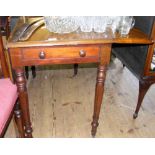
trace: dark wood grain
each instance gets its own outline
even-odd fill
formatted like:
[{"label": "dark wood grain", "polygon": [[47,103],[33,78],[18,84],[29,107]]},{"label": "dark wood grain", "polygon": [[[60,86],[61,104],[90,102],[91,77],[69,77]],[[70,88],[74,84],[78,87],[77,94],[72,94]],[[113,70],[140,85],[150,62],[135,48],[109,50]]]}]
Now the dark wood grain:
[{"label": "dark wood grain", "polygon": [[[15,103],[6,103],[7,104],[8,104],[9,109],[8,111],[8,108],[3,110],[7,113],[6,117],[6,121],[5,121],[0,123],[4,123],[4,127],[2,128],[2,132],[0,133],[0,137],[4,137],[6,131],[10,123],[13,116],[14,116],[16,125],[16,127],[18,130],[18,135],[19,133],[18,137],[26,137],[23,135],[25,135],[23,127],[22,116],[21,117],[20,107],[19,107],[17,102],[12,98],[12,99],[11,101],[11,97],[9,101],[8,99],[8,102],[13,102]],[[2,65],[2,69],[3,75],[5,78],[10,78],[9,70],[8,69],[8,65],[6,61],[6,57],[5,57],[3,44],[2,40],[2,36],[0,34],[0,61]],[[16,97],[15,96],[19,94],[16,92],[12,92],[12,95],[12,96]],[[11,94],[8,93],[6,89],[6,93],[8,96],[11,95]],[[12,105],[9,107],[9,104]],[[10,85],[10,87],[13,87],[11,85]],[[2,95],[3,97],[3,93],[2,91]],[[14,104],[13,108],[12,106],[13,104]],[[0,100],[3,101],[3,100],[4,99]],[[11,88],[9,88],[11,89],[13,88]],[[13,90],[15,90],[14,88]]]},{"label": "dark wood grain", "polygon": [[[127,37],[121,37],[117,33],[114,38],[109,34],[105,35],[102,33],[98,33],[92,32],[88,33],[80,32],[75,32],[67,34],[58,34],[49,32],[44,26],[39,27],[28,40],[21,42],[22,41],[13,42],[12,39],[16,30],[19,29],[23,22],[22,18],[21,18],[15,28],[9,39],[7,46],[8,46],[11,60],[12,66],[16,73],[16,78],[19,94],[21,106],[22,111],[24,120],[25,134],[28,137],[32,137],[32,129],[30,120],[28,102],[28,98],[25,79],[23,69],[20,67],[35,65],[60,64],[69,64],[88,63],[95,62],[99,64],[98,69],[95,94],[94,109],[92,125],[92,136],[96,135],[100,111],[104,89],[104,84],[106,76],[106,71],[110,60],[111,50],[111,45],[114,43],[118,43],[125,44],[123,43],[134,44],[153,44],[153,41],[147,37],[144,33],[137,29],[133,29]],[[28,18],[28,22],[32,22],[30,21],[35,19],[31,18]],[[83,50],[82,53],[79,51]]]},{"label": "dark wood grain", "polygon": [[0,61],[3,75],[5,78],[10,77],[9,72],[8,63],[7,65],[6,57],[4,51],[5,51],[4,48],[2,40],[2,38],[0,35]]},{"label": "dark wood grain", "polygon": [[144,76],[153,76],[151,75],[155,76],[155,72],[150,72],[150,69],[153,55],[155,48],[155,22],[154,22],[152,31],[151,35],[151,39],[152,39],[154,43],[150,45],[149,46],[148,50],[147,54],[148,52],[145,65],[144,70]]},{"label": "dark wood grain", "polygon": [[22,111],[24,124],[23,128],[25,129],[25,137],[32,137],[32,129],[30,119],[29,110],[28,101],[28,97],[26,85],[26,82],[24,74],[24,69],[22,68],[18,68],[15,70],[16,78],[16,82],[19,94],[19,96],[20,106]]},{"label": "dark wood grain", "polygon": [[[27,41],[23,42],[17,41],[19,42],[14,43],[12,40],[15,31],[19,29],[20,27],[24,22],[22,18],[18,21],[18,23],[15,29],[11,35],[10,36],[8,46],[13,48],[18,47],[23,47],[42,46],[51,46],[66,45],[64,46],[70,45],[94,44],[113,43],[128,43],[147,44],[151,44],[152,42],[152,40],[148,39],[148,36],[144,34],[144,33],[137,29],[132,29],[128,36],[126,37],[120,37],[120,35],[116,33],[115,37],[111,36],[110,34],[104,35],[104,33],[98,33],[92,32],[88,33],[82,32],[76,32],[65,34],[62,35],[62,34],[53,33],[48,31],[45,26],[43,26],[36,30],[34,33]],[[31,18],[27,20],[30,22],[33,20],[36,20],[32,18]]]},{"label": "dark wood grain", "polygon": [[[151,85],[155,83],[155,72],[150,70],[151,66],[152,58],[154,53],[155,47],[155,43],[152,43],[154,44],[149,45],[148,52],[147,50],[147,55],[144,68],[143,75],[140,77],[139,82],[139,92],[137,104],[135,112],[133,116],[134,119],[138,117],[138,113],[142,104],[144,98],[146,94],[151,86]],[[151,38],[153,41],[154,42],[155,40],[155,23],[154,21],[153,26],[151,33]]]},{"label": "dark wood grain", "polygon": [[106,44],[102,46],[100,53],[100,62],[98,67],[96,83],[95,95],[94,108],[93,119],[92,124],[92,128],[91,133],[93,137],[96,135],[97,128],[99,124],[98,121],[101,107],[102,101],[104,90],[104,84],[106,76],[107,65],[108,65],[110,60],[109,57],[110,59],[111,48],[111,44]]},{"label": "dark wood grain", "polygon": [[15,105],[14,111],[14,115],[15,121],[16,122],[19,133],[20,138],[24,138],[25,136],[24,128],[22,120],[22,115],[19,103],[17,102]]}]

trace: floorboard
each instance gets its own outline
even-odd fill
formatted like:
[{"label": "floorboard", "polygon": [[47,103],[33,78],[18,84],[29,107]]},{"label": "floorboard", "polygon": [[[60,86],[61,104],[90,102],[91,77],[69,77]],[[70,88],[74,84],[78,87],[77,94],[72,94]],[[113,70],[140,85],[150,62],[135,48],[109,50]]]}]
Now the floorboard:
[{"label": "floorboard", "polygon": [[[30,110],[33,129],[33,137],[60,137],[62,138],[69,137],[90,138],[91,125],[93,108],[95,84],[96,80],[96,71],[97,73],[96,65],[92,64],[88,65],[80,65],[77,76],[73,77],[73,65],[63,65],[53,66],[37,67],[37,76],[33,80],[31,74],[28,83],[28,87],[30,103]],[[123,68],[121,63],[117,58],[110,63],[105,84],[105,92],[102,105],[99,123],[100,123],[96,137],[104,138],[105,137],[155,137],[155,108],[154,99],[155,85],[152,86],[144,99],[141,109],[139,113],[139,117],[135,120],[131,119],[136,105],[138,94],[138,81],[127,68]],[[16,137],[13,123],[11,123],[5,136],[6,137]]]}]

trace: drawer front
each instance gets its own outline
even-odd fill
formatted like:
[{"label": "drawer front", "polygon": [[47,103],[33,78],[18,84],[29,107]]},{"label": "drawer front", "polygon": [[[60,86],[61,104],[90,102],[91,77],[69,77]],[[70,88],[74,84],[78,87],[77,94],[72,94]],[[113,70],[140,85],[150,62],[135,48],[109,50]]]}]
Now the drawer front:
[{"label": "drawer front", "polygon": [[36,60],[51,59],[74,58],[84,58],[95,57],[99,57],[99,47],[95,46],[90,46],[88,47],[58,47],[36,48],[28,48],[22,49],[22,56],[24,60]]},{"label": "drawer front", "polygon": [[10,54],[12,62],[12,66],[14,67],[23,66],[42,65],[55,64],[65,64],[84,63],[88,63],[99,62],[100,54],[100,46],[90,45],[92,46],[77,46],[59,47],[41,47],[23,48],[14,48],[10,49]]}]

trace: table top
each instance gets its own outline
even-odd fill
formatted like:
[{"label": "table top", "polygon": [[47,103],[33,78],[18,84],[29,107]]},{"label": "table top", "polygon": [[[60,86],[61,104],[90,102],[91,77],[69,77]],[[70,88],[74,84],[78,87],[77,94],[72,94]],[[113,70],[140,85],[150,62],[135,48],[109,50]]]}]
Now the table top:
[{"label": "table top", "polygon": [[[141,31],[137,29],[132,29],[127,37],[121,37],[117,32],[114,37],[110,32],[105,33],[87,32],[89,33],[78,31],[74,32],[65,34],[61,34],[49,32],[46,28],[44,24],[37,28],[33,33],[27,40],[23,41],[13,41],[13,39],[16,33],[15,33],[24,23],[25,22],[23,18],[20,18],[17,23],[14,29],[9,38],[7,46],[9,48],[26,47],[45,46],[62,46],[76,45],[97,44],[114,43],[118,43],[125,44],[123,43],[136,44],[150,44],[154,42],[152,40],[148,38],[148,36]],[[29,23],[38,18],[40,17],[34,17],[32,18],[27,18],[26,23]]]}]

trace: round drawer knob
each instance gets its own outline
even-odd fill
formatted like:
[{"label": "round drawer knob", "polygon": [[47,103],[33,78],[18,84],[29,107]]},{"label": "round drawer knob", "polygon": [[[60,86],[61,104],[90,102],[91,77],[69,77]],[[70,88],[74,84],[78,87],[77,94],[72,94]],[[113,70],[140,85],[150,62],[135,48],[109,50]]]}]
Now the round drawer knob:
[{"label": "round drawer knob", "polygon": [[82,50],[81,49],[79,53],[80,57],[85,57],[86,55],[86,51]]},{"label": "round drawer knob", "polygon": [[39,58],[42,59],[44,59],[46,55],[44,51],[41,51],[39,54]]}]

